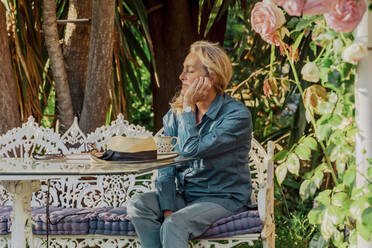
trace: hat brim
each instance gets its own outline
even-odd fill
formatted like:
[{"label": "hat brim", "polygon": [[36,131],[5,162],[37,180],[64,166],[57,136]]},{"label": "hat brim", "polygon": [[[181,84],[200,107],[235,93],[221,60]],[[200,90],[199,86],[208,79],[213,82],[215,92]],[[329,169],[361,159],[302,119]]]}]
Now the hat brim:
[{"label": "hat brim", "polygon": [[178,157],[178,153],[176,152],[171,152],[167,153],[158,153],[156,159],[145,160],[131,161],[124,161],[126,160],[120,161],[109,161],[101,159],[94,154],[95,153],[90,153],[90,157],[92,162],[110,164],[124,164],[122,165],[129,164],[148,163],[161,161],[170,160],[175,158]]}]

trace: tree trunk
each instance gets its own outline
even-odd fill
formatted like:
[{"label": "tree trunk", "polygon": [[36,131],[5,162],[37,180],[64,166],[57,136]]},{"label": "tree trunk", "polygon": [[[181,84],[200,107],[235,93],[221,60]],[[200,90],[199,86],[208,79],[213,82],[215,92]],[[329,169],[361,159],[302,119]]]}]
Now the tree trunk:
[{"label": "tree trunk", "polygon": [[6,11],[2,3],[0,3],[0,69],[0,135],[11,129],[15,127],[19,127],[21,124],[21,118],[17,101],[18,98],[17,93],[16,84],[13,73],[8,40],[8,35],[6,25]]},{"label": "tree trunk", "polygon": [[[162,118],[169,109],[169,103],[176,92],[181,87],[181,83],[178,78],[183,68],[183,61],[188,52],[190,45],[195,41],[202,39],[203,31],[205,28],[211,9],[204,9],[201,32],[201,34],[198,34],[198,17],[199,1],[195,0],[168,0],[164,7],[154,12],[149,15],[149,26],[152,40],[154,47],[155,58],[157,66],[157,70],[160,84],[160,88],[157,87],[154,79],[152,75],[153,104],[154,108],[154,131],[159,130],[162,126]],[[222,45],[224,40],[224,36],[226,27],[227,13],[225,13],[218,22],[214,23],[206,38],[208,41],[218,42]],[[150,0],[147,9],[152,7],[164,3],[160,0]]]},{"label": "tree trunk", "polygon": [[64,63],[61,46],[60,47],[58,36],[58,32],[56,18],[56,0],[43,0],[43,16],[44,20],[43,25],[43,29],[45,37],[45,41],[48,52],[55,85],[57,105],[60,124],[60,132],[65,132],[72,124],[74,116],[73,115],[73,108],[72,106],[70,92],[67,79],[67,75]]},{"label": "tree trunk", "polygon": [[80,121],[80,126],[83,132],[88,133],[94,131],[96,127],[105,124],[109,101],[109,88],[112,78],[112,56],[113,50],[114,28],[115,4],[115,0],[94,0],[93,3],[91,32],[89,58],[85,94],[82,113]]},{"label": "tree trunk", "polygon": [[[66,67],[67,75],[73,108],[74,112],[74,116],[80,117],[83,103],[85,86],[86,77],[88,65],[90,34],[90,23],[68,23],[66,27],[64,40],[63,53]],[[69,3],[68,19],[91,18],[92,12],[92,0],[70,0]]]}]

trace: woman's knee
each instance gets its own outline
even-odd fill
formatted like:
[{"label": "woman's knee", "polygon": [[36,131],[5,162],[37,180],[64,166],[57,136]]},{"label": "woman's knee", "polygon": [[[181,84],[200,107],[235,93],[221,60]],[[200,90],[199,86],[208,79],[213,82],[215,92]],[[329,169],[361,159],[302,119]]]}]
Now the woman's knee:
[{"label": "woman's knee", "polygon": [[127,214],[131,217],[140,215],[145,211],[152,210],[152,211],[156,210],[158,203],[157,199],[156,194],[155,192],[145,192],[147,193],[138,194],[134,196],[128,201],[127,208]]},{"label": "woman's knee", "polygon": [[184,219],[180,216],[176,214],[178,213],[173,213],[173,214],[167,217],[163,222],[161,228],[162,230],[175,231],[178,229],[185,231],[186,227],[187,227],[186,222],[187,224],[187,220]]}]

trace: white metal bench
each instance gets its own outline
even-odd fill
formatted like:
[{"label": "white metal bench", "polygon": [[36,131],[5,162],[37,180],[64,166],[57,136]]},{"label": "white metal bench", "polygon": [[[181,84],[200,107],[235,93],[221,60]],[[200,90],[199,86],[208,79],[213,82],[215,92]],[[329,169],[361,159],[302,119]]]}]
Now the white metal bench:
[{"label": "white metal bench", "polygon": [[[51,129],[38,126],[32,117],[19,128],[15,128],[0,137],[0,157],[8,157],[14,155],[18,157],[29,157],[36,150],[41,150],[51,153],[57,153],[61,152],[65,154],[79,153],[87,151],[87,143],[94,143],[98,149],[103,150],[106,143],[110,137],[117,135],[126,135],[147,136],[153,134],[142,127],[129,124],[121,114],[117,120],[108,125],[97,128],[95,132],[85,135],[80,129],[76,120],[65,134],[61,136]],[[73,177],[51,180],[50,197],[50,204],[54,206],[73,208],[87,207],[91,208],[112,206],[116,207],[125,206],[128,199],[134,194],[155,190],[152,173],[119,176]],[[268,142],[268,152],[253,138],[250,154],[250,164],[253,190],[252,203],[257,203],[260,217],[264,225],[263,231],[259,233],[232,236],[228,238],[214,239],[202,239],[190,242],[190,247],[233,247],[243,242],[252,245],[254,240],[263,240],[263,247],[275,247],[275,229],[273,211],[274,200],[273,189],[273,164],[271,160],[273,153],[273,142]],[[130,236],[81,235],[50,235],[49,247],[141,247],[138,238]],[[31,206],[35,207],[46,206],[47,183],[42,182],[41,190],[33,194]],[[5,189],[0,186],[0,205],[12,205],[12,201]],[[34,235],[34,247],[45,247],[45,236]],[[0,235],[0,247],[10,247],[10,235]]]}]

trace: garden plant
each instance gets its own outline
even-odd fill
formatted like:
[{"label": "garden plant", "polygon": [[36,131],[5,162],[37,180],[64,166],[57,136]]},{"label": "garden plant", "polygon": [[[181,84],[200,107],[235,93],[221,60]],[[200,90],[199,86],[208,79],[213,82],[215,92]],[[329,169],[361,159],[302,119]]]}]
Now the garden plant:
[{"label": "garden plant", "polygon": [[[278,0],[266,1],[256,3],[251,15],[251,23],[254,30],[267,42],[271,44],[270,68],[263,84],[265,95],[278,99],[280,88],[299,94],[300,105],[303,109],[303,117],[298,124],[302,126],[303,135],[277,153],[273,160],[277,163],[276,177],[279,184],[283,183],[288,173],[301,178],[299,193],[303,200],[314,199],[314,206],[307,216],[310,224],[317,225],[322,237],[315,235],[312,241],[313,247],[323,247],[331,244],[337,247],[355,247],[358,234],[366,240],[370,240],[372,229],[372,202],[371,183],[368,189],[356,187],[355,177],[358,172],[355,156],[355,137],[356,133],[354,88],[357,62],[367,54],[367,49],[355,39],[351,32],[358,26],[367,8],[366,1],[343,0],[333,1],[302,1],[298,0],[284,1]],[[372,172],[369,168],[368,181],[372,181]]]}]

